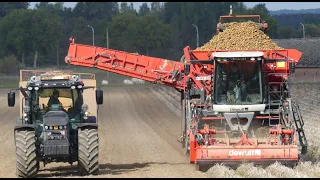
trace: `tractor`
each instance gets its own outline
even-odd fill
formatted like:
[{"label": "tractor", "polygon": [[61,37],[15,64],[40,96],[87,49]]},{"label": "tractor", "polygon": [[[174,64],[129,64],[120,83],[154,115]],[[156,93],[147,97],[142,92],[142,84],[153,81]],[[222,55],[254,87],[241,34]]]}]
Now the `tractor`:
[{"label": "tractor", "polygon": [[[20,118],[18,118],[14,129],[14,138],[16,149],[16,172],[17,176],[26,178],[35,177],[40,169],[40,161],[44,166],[49,163],[54,162],[60,162],[72,164],[78,161],[78,171],[81,175],[98,174],[99,170],[99,148],[98,125],[98,110],[97,105],[103,104],[103,91],[100,89],[96,89],[96,83],[94,75],[89,75],[91,78],[81,80],[78,75],[67,74],[59,71],[47,72],[22,70],[20,73],[20,88],[11,90],[8,94],[8,107],[15,107],[15,91],[20,91]],[[27,81],[21,77],[29,74],[33,74],[31,78]],[[93,97],[96,101],[92,102]],[[35,75],[40,72],[40,75]]]}]

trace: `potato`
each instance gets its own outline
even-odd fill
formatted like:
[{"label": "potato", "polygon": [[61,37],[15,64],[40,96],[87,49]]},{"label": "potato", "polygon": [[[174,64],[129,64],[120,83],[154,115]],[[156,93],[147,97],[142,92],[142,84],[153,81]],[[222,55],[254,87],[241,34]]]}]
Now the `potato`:
[{"label": "potato", "polygon": [[261,31],[256,23],[251,21],[246,22],[238,22],[224,23],[223,25],[228,28],[222,32],[215,36],[208,42],[201,47],[197,48],[196,50],[208,51],[213,50],[278,50],[283,49],[273,42],[270,37],[265,34]]}]

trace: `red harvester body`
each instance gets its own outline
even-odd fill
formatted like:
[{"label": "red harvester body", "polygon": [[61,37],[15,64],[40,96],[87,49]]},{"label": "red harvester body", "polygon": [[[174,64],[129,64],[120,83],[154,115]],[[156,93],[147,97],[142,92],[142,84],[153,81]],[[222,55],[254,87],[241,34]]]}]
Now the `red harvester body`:
[{"label": "red harvester body", "polygon": [[75,44],[72,38],[68,53],[65,59],[66,63],[78,66],[91,67],[176,88],[181,94],[181,99],[184,129],[182,140],[182,144],[190,158],[190,162],[198,165],[197,167],[208,164],[223,162],[227,164],[240,163],[244,161],[251,161],[258,164],[268,164],[277,161],[293,165],[299,161],[300,147],[302,147],[301,153],[306,153],[307,142],[303,129],[304,123],[299,110],[299,106],[291,101],[289,82],[289,78],[300,58],[302,53],[294,49],[272,50],[234,51],[193,51],[188,47],[184,48],[184,54],[179,62],[104,48],[79,44]]}]

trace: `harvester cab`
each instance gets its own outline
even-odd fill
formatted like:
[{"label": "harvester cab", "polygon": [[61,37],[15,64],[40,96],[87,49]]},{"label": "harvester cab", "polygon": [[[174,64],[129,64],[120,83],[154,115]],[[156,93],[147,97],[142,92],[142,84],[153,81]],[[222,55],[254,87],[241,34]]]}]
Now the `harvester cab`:
[{"label": "harvester cab", "polygon": [[[40,167],[38,163],[42,161],[44,165],[51,162],[65,162],[72,163],[78,161],[78,167],[81,174],[94,174],[98,172],[98,164],[91,164],[91,160],[96,160],[98,156],[97,112],[97,105],[103,104],[103,92],[99,89],[95,90],[96,104],[91,103],[89,107],[85,102],[89,94],[84,94],[85,91],[91,90],[91,99],[93,98],[92,89],[96,89],[94,82],[92,86],[85,86],[85,82],[96,81],[94,80],[82,80],[77,76],[56,71],[42,74],[39,76],[32,76],[29,81],[20,81],[20,96],[21,114],[14,129],[15,131],[15,137],[17,160],[17,175],[21,177],[31,177],[35,176]],[[8,96],[8,107],[14,107],[15,103],[15,92],[11,90]],[[96,156],[96,158],[86,157],[87,152],[92,155]],[[96,141],[91,142],[87,142],[87,138]],[[86,149],[79,149],[80,146]],[[23,83],[26,87],[21,87]]]},{"label": "harvester cab", "polygon": [[220,32],[224,31],[227,27],[224,25],[225,21],[230,22],[228,21],[236,22],[236,20],[240,20],[240,21],[245,19],[249,19],[256,22],[256,23],[259,28],[259,30],[263,30],[261,31],[266,32],[268,28],[268,24],[263,20],[262,21],[260,15],[232,15],[232,5],[230,5],[230,11],[229,15],[224,16],[220,16],[220,17],[219,21],[217,25],[217,29],[216,34],[218,34]]},{"label": "harvester cab", "polygon": [[[215,52],[212,56],[214,57],[215,75],[213,95],[213,112],[224,113],[224,115],[231,130],[238,130],[239,128],[246,131],[253,117],[253,112],[257,112],[264,111],[265,107],[263,95],[262,79],[261,74],[262,60],[264,53],[262,52]],[[249,123],[245,126],[240,128],[237,123],[236,125],[231,124],[231,119],[238,117],[240,112],[242,113],[239,115],[247,117]]]}]

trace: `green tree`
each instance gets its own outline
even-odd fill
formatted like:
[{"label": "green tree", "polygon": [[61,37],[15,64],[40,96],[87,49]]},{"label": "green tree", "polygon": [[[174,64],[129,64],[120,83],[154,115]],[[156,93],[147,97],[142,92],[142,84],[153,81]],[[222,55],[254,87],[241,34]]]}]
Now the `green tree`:
[{"label": "green tree", "polygon": [[148,16],[139,17],[138,19],[138,23],[136,24],[130,23],[127,30],[133,32],[133,36],[130,36],[133,43],[133,46],[138,48],[139,52],[139,53],[149,55],[149,52],[154,50],[157,49],[162,49],[166,48],[168,43],[170,31],[170,26],[163,23],[155,16],[153,15],[146,15]]},{"label": "green tree", "polygon": [[112,16],[117,14],[119,11],[119,7],[117,2],[78,2],[75,7],[73,11],[77,17],[83,17],[87,20],[91,20],[90,21],[94,20],[98,20],[103,18],[106,17],[110,20],[111,20]]},{"label": "green tree", "polygon": [[132,1],[129,5],[127,2],[122,2],[120,5],[120,12],[123,13],[137,13],[136,10],[135,11]]},{"label": "green tree", "polygon": [[139,15],[143,16],[150,13],[150,8],[149,8],[147,3],[144,3],[140,6],[139,11]]},{"label": "green tree", "polygon": [[278,38],[290,38],[294,37],[295,30],[294,27],[290,26],[282,26],[278,28],[279,31]]},{"label": "green tree", "polygon": [[160,3],[161,2],[152,2],[151,5],[151,13],[160,13],[162,11],[162,7]]},{"label": "green tree", "polygon": [[266,7],[266,4],[262,3],[260,3],[256,5],[252,8],[252,10],[257,11],[263,12],[264,14],[269,15],[269,11]]},{"label": "green tree", "polygon": [[134,13],[120,13],[120,14],[112,18],[112,26],[109,32],[110,36],[111,36],[112,33],[112,40],[110,43],[110,47],[112,47],[114,49],[122,50],[132,52],[138,50],[131,46],[132,41],[131,43],[128,37],[132,36],[128,30],[128,27],[130,23],[135,24],[133,23],[138,23],[138,19],[136,14]]},{"label": "green tree", "polygon": [[19,63],[17,59],[14,55],[9,55],[11,56],[5,56],[7,57],[0,58],[0,72],[7,75],[17,74],[19,70]]},{"label": "green tree", "polygon": [[21,61],[24,66],[25,64],[25,57],[28,52],[32,50],[32,45],[30,39],[32,39],[31,31],[32,25],[30,22],[32,18],[33,14],[33,10],[16,10],[11,13],[3,18],[0,22],[0,41],[3,42],[0,46],[2,51],[1,56],[6,56],[11,54],[15,54],[16,56],[20,56]]},{"label": "green tree", "polygon": [[[51,51],[57,49],[59,45],[59,42],[57,46],[57,44],[62,34],[62,25],[60,17],[47,11],[43,10],[35,10],[35,12],[32,19],[32,23],[33,25],[31,29],[31,33],[34,38],[32,39],[33,49],[35,53],[34,62],[33,66],[36,67],[37,65],[37,61],[38,53],[40,52],[46,55],[47,54]],[[46,58],[40,63],[46,63],[50,62],[50,60]]]},{"label": "green tree", "polygon": [[315,24],[305,24],[305,33],[306,37],[320,37],[320,27]]},{"label": "green tree", "polygon": [[27,9],[29,6],[29,2],[1,2],[0,5],[0,17],[3,17],[7,15],[13,11],[16,10]]}]

